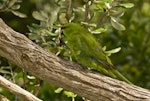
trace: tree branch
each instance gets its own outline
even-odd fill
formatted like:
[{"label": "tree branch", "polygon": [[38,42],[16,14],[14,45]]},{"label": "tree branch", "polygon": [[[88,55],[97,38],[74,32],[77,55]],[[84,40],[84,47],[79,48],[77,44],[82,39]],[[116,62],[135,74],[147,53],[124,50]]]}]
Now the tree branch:
[{"label": "tree branch", "polygon": [[0,101],[9,101],[6,97],[0,94]]},{"label": "tree branch", "polygon": [[39,78],[48,82],[64,88],[86,98],[90,100],[99,101],[133,101],[137,100],[146,101],[150,101],[150,91],[121,81],[110,78],[88,70],[72,62],[68,61],[66,61],[55,56],[55,55],[48,51],[43,49],[31,41],[22,34],[16,32],[9,27],[0,19],[0,55],[6,58],[11,61],[15,64],[34,75]]},{"label": "tree branch", "polygon": [[12,83],[6,79],[1,76],[0,77],[0,85],[7,89],[9,91],[16,95],[21,97],[27,101],[43,101],[39,99],[27,91],[23,89],[15,84]]}]

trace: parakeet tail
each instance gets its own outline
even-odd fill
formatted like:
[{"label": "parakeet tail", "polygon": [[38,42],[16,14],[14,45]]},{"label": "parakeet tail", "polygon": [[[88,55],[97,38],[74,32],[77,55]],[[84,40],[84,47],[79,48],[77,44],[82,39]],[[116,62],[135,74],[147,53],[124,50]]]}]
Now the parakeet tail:
[{"label": "parakeet tail", "polygon": [[124,81],[130,84],[133,84],[125,77],[117,70],[112,70],[112,71],[118,78],[119,79]]}]

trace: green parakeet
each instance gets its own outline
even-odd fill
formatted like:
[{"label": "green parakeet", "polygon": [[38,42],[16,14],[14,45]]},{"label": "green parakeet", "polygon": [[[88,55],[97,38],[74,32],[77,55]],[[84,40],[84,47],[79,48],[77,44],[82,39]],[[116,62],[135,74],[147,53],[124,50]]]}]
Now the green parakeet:
[{"label": "green parakeet", "polygon": [[66,42],[66,46],[70,49],[72,58],[78,63],[90,69],[92,69],[96,70],[105,75],[125,81],[128,83],[132,83],[127,79],[117,70],[116,69],[112,64],[108,57],[107,57],[102,49],[102,47],[101,45],[96,39],[88,30],[77,24],[73,23],[68,23],[63,25],[62,24],[62,29],[64,36],[63,40]]}]

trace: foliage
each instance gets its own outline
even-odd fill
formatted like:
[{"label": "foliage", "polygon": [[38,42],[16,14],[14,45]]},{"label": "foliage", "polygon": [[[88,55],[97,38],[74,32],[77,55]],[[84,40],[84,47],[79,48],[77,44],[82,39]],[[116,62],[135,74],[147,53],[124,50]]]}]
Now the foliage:
[{"label": "foliage", "polygon": [[22,13],[17,11],[20,7],[20,4],[19,3],[23,1],[19,0],[1,0],[0,3],[0,12],[11,12],[15,15],[22,18],[26,18],[27,16],[26,15]]},{"label": "foliage", "polygon": [[[11,27],[20,31],[29,34],[24,34],[36,43],[42,47],[47,49],[59,56],[71,60],[70,54],[68,50],[65,46],[61,39],[64,36],[61,34],[60,25],[69,22],[73,22],[84,25],[89,31],[95,35],[98,40],[104,47],[104,48],[112,60],[114,65],[118,67],[119,71],[120,71],[135,84],[142,87],[146,88],[150,88],[150,75],[149,77],[150,69],[150,59],[149,61],[150,53],[150,48],[148,47],[150,43],[149,38],[149,32],[150,23],[149,25],[150,17],[149,11],[150,9],[150,5],[149,1],[143,0],[131,0],[133,1],[125,0],[63,0],[34,0],[22,1],[23,3],[20,2],[20,0],[0,0],[0,16],[7,21],[7,23],[11,25]],[[64,94],[71,95],[63,91],[59,93],[55,93],[55,86],[39,80],[30,74],[25,72],[5,59],[1,57],[0,60],[0,74],[13,82],[26,89],[45,101],[68,101],[73,100],[69,98]],[[14,96],[8,91],[4,89],[0,88],[0,92],[6,96],[11,100],[20,100],[20,98]],[[11,12],[16,15],[18,15],[13,12],[22,12],[29,16],[25,19],[20,19],[9,13],[4,12]],[[78,97],[74,98],[78,101],[83,99]],[[29,31],[24,27],[28,25]]]},{"label": "foliage", "polygon": [[[114,62],[119,65],[120,64],[122,65],[121,69],[124,68],[123,72],[124,71],[129,72],[127,75],[135,84],[141,86],[145,88],[150,88],[149,82],[150,80],[149,71],[150,73],[150,67],[149,69],[150,63],[149,59],[150,55],[150,50],[149,46],[150,42],[149,40],[150,32],[149,34],[150,28],[150,24],[148,23],[150,19],[149,20],[149,15],[148,10],[150,10],[149,6],[150,4],[149,2],[145,1],[142,2],[138,1],[139,2],[134,2],[135,6],[136,4],[136,8],[129,10],[123,18],[124,24],[127,28],[128,29],[123,32],[120,32],[112,31],[109,33],[116,33],[116,34],[108,39],[108,36],[105,41],[105,42],[108,40],[112,40],[113,42],[113,44],[117,44],[117,45],[122,47],[122,51],[119,53],[118,58],[123,58],[123,61],[122,59],[115,61],[113,56],[113,58]],[[120,39],[122,40],[117,40]]]}]

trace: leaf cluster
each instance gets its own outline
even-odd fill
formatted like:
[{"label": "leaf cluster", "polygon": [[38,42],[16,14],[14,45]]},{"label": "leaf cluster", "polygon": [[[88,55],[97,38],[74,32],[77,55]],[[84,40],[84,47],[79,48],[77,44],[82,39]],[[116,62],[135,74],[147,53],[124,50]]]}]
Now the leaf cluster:
[{"label": "leaf cluster", "polygon": [[21,18],[26,18],[27,16],[27,15],[22,13],[18,11],[16,11],[20,8],[20,4],[19,3],[23,2],[20,0],[0,0],[0,12],[10,12],[17,16]]}]

